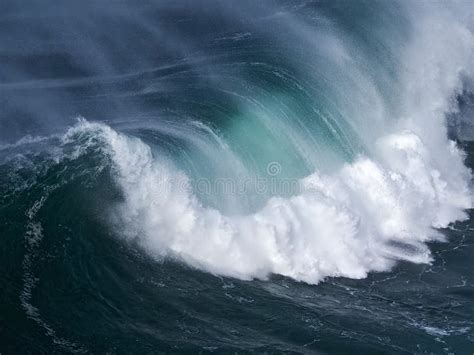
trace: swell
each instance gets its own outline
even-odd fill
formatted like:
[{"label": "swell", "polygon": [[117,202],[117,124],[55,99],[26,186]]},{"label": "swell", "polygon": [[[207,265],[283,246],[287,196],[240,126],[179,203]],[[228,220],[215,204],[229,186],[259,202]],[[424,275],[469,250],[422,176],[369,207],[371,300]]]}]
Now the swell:
[{"label": "swell", "polygon": [[[73,136],[82,132],[99,135],[103,138],[115,168],[114,178],[123,192],[125,201],[112,214],[113,223],[120,226],[123,235],[138,242],[153,256],[177,258],[190,265],[218,274],[246,279],[267,277],[271,274],[279,274],[310,283],[316,283],[329,276],[364,278],[368,272],[389,270],[398,259],[419,263],[430,263],[431,257],[426,242],[443,239],[435,229],[446,227],[452,222],[466,218],[464,210],[472,207],[470,187],[470,172],[463,164],[464,154],[447,136],[445,114],[456,109],[452,99],[462,90],[462,76],[472,77],[473,34],[458,12],[424,4],[415,7],[416,19],[408,17],[413,33],[406,45],[398,48],[397,82],[393,85],[400,90],[395,99],[395,110],[379,90],[380,83],[366,74],[362,63],[342,54],[350,52],[343,40],[331,33],[324,35],[331,60],[340,60],[339,67],[352,64],[345,74],[357,80],[353,90],[365,89],[363,101],[359,93],[350,91],[351,80],[338,82],[338,92],[333,99],[349,107],[342,122],[350,122],[358,137],[350,140],[362,142],[363,149],[355,150],[331,169],[325,169],[324,158],[335,156],[344,157],[344,140],[333,138],[341,145],[332,148],[327,137],[319,136],[314,146],[305,139],[305,134],[314,135],[317,130],[308,123],[301,126],[298,116],[288,123],[285,115],[269,116],[268,103],[259,102],[265,109],[256,110],[223,133],[229,145],[226,149],[247,169],[251,160],[250,174],[261,175],[266,164],[275,160],[284,171],[290,166],[286,161],[302,157],[304,169],[295,170],[287,177],[299,180],[295,194],[269,196],[247,213],[224,213],[217,207],[203,203],[192,187],[192,178],[158,149],[142,140],[118,133],[104,125],[82,122],[67,134]],[[298,34],[304,33],[305,26],[290,22]],[[267,171],[267,184],[274,178],[273,171]],[[248,155],[242,154],[242,143],[248,150]],[[316,163],[310,163],[312,155],[318,159]],[[216,151],[212,155],[219,158],[220,151]]]},{"label": "swell", "polygon": [[[171,258],[213,273],[245,279],[266,278],[273,273],[316,284],[330,275],[362,279],[368,272],[389,270],[398,259],[427,264],[432,260],[426,242],[443,239],[435,230],[467,217],[463,210],[471,208],[470,172],[463,164],[464,154],[447,135],[446,114],[457,109],[453,98],[463,90],[463,77],[472,78],[473,33],[461,15],[464,8],[448,10],[437,4],[404,4],[396,8],[411,33],[406,37],[403,29],[391,28],[385,32],[371,22],[368,30],[358,23],[359,34],[354,37],[332,15],[331,10],[311,13],[319,16],[316,30],[290,11],[279,23],[288,33],[284,40],[305,44],[303,49],[284,42],[267,49],[261,41],[272,37],[267,29],[257,28],[266,35],[255,39],[250,35],[220,38],[225,44],[219,53],[211,51],[136,90],[163,97],[166,108],[157,122],[141,117],[129,122],[93,123],[81,120],[59,139],[60,152],[53,150],[53,161],[74,159],[93,152],[109,162],[114,183],[119,187],[124,200],[108,210],[108,222],[120,237],[136,242],[156,259]],[[243,181],[251,181],[244,191],[229,193],[213,190],[216,180],[223,179],[239,187]],[[212,190],[203,192],[197,183],[201,178]],[[245,57],[254,47],[260,51],[257,58]],[[120,97],[139,95],[134,91],[116,93]],[[235,47],[242,57],[231,56],[226,52]],[[28,305],[28,284],[25,280],[24,304]],[[374,27],[373,42],[363,40]],[[194,75],[205,79],[184,85]],[[285,183],[292,184],[289,192],[280,188]],[[166,104],[171,98],[183,105]],[[14,144],[4,149],[17,149]],[[28,277],[28,263],[24,267]]]}]

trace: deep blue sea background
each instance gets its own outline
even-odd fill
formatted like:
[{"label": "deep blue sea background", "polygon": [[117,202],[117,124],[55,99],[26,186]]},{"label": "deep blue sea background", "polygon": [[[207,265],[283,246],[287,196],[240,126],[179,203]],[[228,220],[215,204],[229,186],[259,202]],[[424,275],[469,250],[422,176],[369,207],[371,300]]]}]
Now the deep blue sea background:
[{"label": "deep blue sea background", "polygon": [[[268,1],[255,3],[230,1],[18,1],[2,0],[0,10],[0,354],[87,353],[100,354],[209,353],[400,354],[472,354],[474,350],[474,211],[467,211],[469,218],[441,230],[447,242],[431,242],[432,264],[397,263],[391,271],[370,273],[366,279],[327,278],[315,286],[274,274],[266,280],[240,280],[197,270],[174,258],[157,259],[144,252],[138,242],[124,240],[109,222],[109,211],[124,198],[113,178],[109,158],[91,148],[75,159],[57,160],[57,150],[73,149],[62,144],[59,137],[82,116],[88,120],[105,122],[115,129],[157,144],[182,163],[182,168],[194,176],[227,174],[229,167],[213,168],[223,158],[218,154],[206,165],[195,167],[190,163],[205,161],[205,153],[195,152],[177,135],[172,137],[150,127],[194,119],[209,125],[243,150],[259,151],[262,160],[275,156],[286,174],[300,178],[315,168],[326,169],[337,161],[349,161],[366,149],[364,140],[357,140],[359,130],[343,117],[346,101],[335,94],[350,84],[325,55],[319,55],[319,46],[309,48],[308,35],[302,43],[297,40],[309,27],[317,33],[335,29],[347,41],[354,41],[354,53],[368,53],[373,63],[365,63],[366,76],[375,77],[389,107],[397,105],[398,88],[386,84],[397,81],[398,62],[392,49],[410,38],[411,25],[397,2],[359,1]],[[285,120],[303,116],[297,125],[309,127],[322,157],[310,166],[290,146],[274,137],[260,135],[261,126],[251,118],[263,113]],[[474,169],[474,146],[470,141],[474,99],[468,86],[454,98],[460,111],[447,116],[450,134],[466,152],[466,165]],[[338,126],[330,127],[312,109],[315,101],[322,111],[333,112]],[[257,208],[268,196],[247,196],[242,210]],[[237,136],[226,135],[235,122],[253,127]],[[218,206],[224,199],[210,196],[205,203]],[[286,26],[296,18],[301,19],[308,27]],[[329,84],[324,75],[334,78]]]}]

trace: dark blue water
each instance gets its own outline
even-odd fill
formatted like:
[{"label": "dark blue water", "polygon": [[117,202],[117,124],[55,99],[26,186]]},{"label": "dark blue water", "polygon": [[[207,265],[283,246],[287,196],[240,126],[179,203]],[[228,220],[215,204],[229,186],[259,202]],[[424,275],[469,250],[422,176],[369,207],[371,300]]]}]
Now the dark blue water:
[{"label": "dark blue water", "polygon": [[[214,353],[429,354],[471,354],[474,350],[474,225],[470,199],[472,181],[469,168],[474,168],[472,67],[473,9],[468,2],[447,3],[442,6],[415,6],[409,2],[345,1],[139,1],[2,1],[0,11],[0,354],[47,353]],[[313,210],[313,197],[304,190],[270,190],[268,185],[310,177],[315,171],[333,181],[345,197],[317,195],[326,204]],[[165,171],[170,164],[190,178],[196,203],[185,200],[190,195],[155,189],[155,169],[149,158]],[[265,181],[238,194],[221,191],[199,191],[199,181]],[[258,242],[280,227],[284,230],[276,257]],[[416,142],[398,157],[378,138],[400,132],[395,145]],[[346,220],[340,216],[356,216],[350,239],[339,234]],[[453,25],[438,42],[428,35],[449,20]],[[216,220],[234,233],[226,250],[216,240],[225,229]],[[371,167],[379,166],[389,187],[380,186]],[[187,230],[189,213],[206,226]],[[289,214],[266,213],[272,200]],[[362,156],[377,165],[364,165],[359,177],[356,167]],[[76,121],[79,116],[100,124],[98,129]],[[394,194],[393,211],[379,211]],[[455,143],[464,154],[444,155]],[[412,46],[419,47],[420,57],[410,52]],[[397,191],[399,179],[407,183]],[[290,196],[303,196],[294,202]]]}]

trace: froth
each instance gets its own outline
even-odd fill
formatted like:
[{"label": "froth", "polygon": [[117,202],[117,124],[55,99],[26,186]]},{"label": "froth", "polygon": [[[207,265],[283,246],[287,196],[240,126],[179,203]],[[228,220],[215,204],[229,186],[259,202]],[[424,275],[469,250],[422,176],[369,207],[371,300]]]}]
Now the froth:
[{"label": "froth", "polygon": [[[409,132],[387,136],[378,142],[386,157],[390,155],[391,167],[362,156],[332,176],[310,175],[301,181],[301,193],[290,198],[272,197],[258,213],[242,216],[227,216],[214,209],[203,207],[187,186],[187,177],[172,166],[153,156],[152,149],[139,139],[125,136],[104,125],[81,122],[81,129],[98,134],[103,138],[114,164],[116,180],[123,190],[125,201],[115,212],[116,221],[127,237],[138,241],[148,252],[157,257],[172,257],[213,273],[246,279],[265,278],[272,273],[279,274],[310,283],[316,283],[328,276],[365,277],[368,272],[387,270],[393,266],[395,260],[407,260],[420,263],[430,261],[430,253],[424,242],[440,238],[433,227],[444,227],[451,221],[464,218],[463,209],[471,208],[466,171],[462,171],[457,182],[462,181],[463,185],[453,186],[432,163],[427,150],[418,136]],[[459,150],[447,147],[454,160],[459,158]]]}]

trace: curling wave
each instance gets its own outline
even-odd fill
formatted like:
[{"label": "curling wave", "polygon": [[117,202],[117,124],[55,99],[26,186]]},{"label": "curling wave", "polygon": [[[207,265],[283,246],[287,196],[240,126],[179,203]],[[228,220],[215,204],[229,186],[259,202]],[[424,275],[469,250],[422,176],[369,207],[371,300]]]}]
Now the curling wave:
[{"label": "curling wave", "polygon": [[[370,271],[389,270],[398,259],[419,263],[430,263],[431,257],[426,242],[443,238],[435,229],[445,227],[451,222],[465,218],[464,210],[471,208],[470,173],[463,163],[463,154],[454,141],[448,140],[444,114],[456,109],[453,97],[462,90],[463,80],[473,75],[472,54],[474,39],[471,30],[449,16],[433,10],[424,8],[417,13],[422,15],[414,22],[415,34],[412,41],[401,51],[398,78],[399,93],[396,111],[383,104],[385,99],[376,93],[376,84],[367,78],[365,84],[378,106],[377,129],[368,129],[358,136],[366,148],[329,173],[313,165],[313,172],[299,179],[299,192],[291,196],[270,196],[254,211],[230,214],[204,203],[190,186],[190,177],[171,159],[143,140],[117,132],[107,125],[82,121],[67,132],[66,141],[79,135],[95,135],[102,140],[114,166],[114,178],[124,195],[124,200],[111,214],[111,221],[129,238],[137,241],[150,253],[158,258],[171,257],[212,273],[246,279],[267,277],[271,274],[279,274],[310,283],[317,283],[329,275],[363,279]],[[201,128],[223,143],[217,147],[207,147],[217,160],[223,150],[232,155],[233,165],[247,166],[245,162],[232,153],[232,137],[238,137],[243,133],[234,127],[228,132],[229,144],[209,127],[201,124]],[[299,150],[308,153],[308,147],[295,135],[286,137]],[[359,124],[355,131],[362,132],[375,116],[371,113],[368,120]],[[186,138],[198,139],[193,130],[187,132],[177,129]],[[264,127],[285,127],[264,120]],[[257,159],[260,153],[255,151],[249,154]],[[331,51],[341,43],[334,41]],[[356,67],[352,72],[361,74]]]},{"label": "curling wave", "polygon": [[[207,124],[193,120],[174,122],[163,121],[151,128],[151,136],[138,129],[134,134],[120,133],[105,124],[81,120],[65,134],[62,143],[81,142],[74,156],[80,155],[90,145],[99,142],[112,163],[112,174],[123,195],[123,201],[110,212],[110,222],[124,237],[138,242],[147,252],[158,258],[171,257],[212,273],[245,279],[266,278],[272,274],[279,274],[310,283],[317,283],[327,277],[336,276],[363,278],[368,272],[389,270],[398,259],[428,264],[432,258],[426,242],[443,239],[436,229],[465,218],[464,210],[471,208],[470,172],[463,164],[464,155],[455,142],[447,138],[446,113],[456,110],[455,96],[463,89],[463,81],[473,76],[472,54],[474,43],[472,29],[459,20],[463,16],[440,12],[437,8],[420,5],[413,26],[414,34],[406,46],[399,48],[396,81],[387,92],[398,92],[390,101],[379,90],[380,82],[365,73],[364,60],[355,60],[349,56],[351,48],[334,33],[326,33],[319,40],[326,45],[320,49],[339,70],[346,70],[335,101],[345,107],[341,119],[313,110],[318,125],[309,117],[291,119],[278,108],[268,109],[263,100],[249,103],[240,111],[250,110],[248,114],[219,131]],[[294,157],[300,166],[290,175],[298,180],[298,192],[291,194],[271,194],[254,204],[251,196],[218,197],[211,203],[193,190],[191,180],[210,167],[236,180],[260,174],[267,169],[267,175],[278,175],[281,171],[280,158],[284,169],[291,165]],[[177,142],[191,146],[174,155],[172,147]],[[298,35],[308,28],[293,24],[290,29]],[[286,85],[299,84],[297,79],[288,76]],[[344,97],[350,90],[354,79],[354,90],[364,90]],[[177,158],[187,156],[192,168]],[[193,159],[196,150],[201,153],[200,159]],[[324,127],[325,132],[322,136],[317,127]],[[271,160],[278,165],[264,165]],[[224,201],[233,207],[226,209]]]}]

